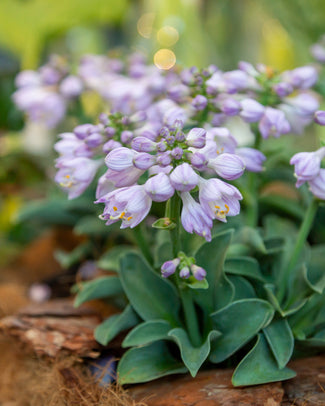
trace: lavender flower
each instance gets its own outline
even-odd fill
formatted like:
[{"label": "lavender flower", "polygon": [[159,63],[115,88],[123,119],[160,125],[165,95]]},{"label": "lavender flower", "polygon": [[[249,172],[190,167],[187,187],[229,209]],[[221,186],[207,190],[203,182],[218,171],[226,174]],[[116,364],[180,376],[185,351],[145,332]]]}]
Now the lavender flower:
[{"label": "lavender flower", "polygon": [[162,266],[161,267],[162,276],[166,278],[174,274],[180,262],[180,260],[179,258],[175,258],[175,259],[164,262]]},{"label": "lavender flower", "polygon": [[170,175],[170,181],[173,187],[177,190],[182,192],[186,192],[192,190],[198,183],[199,178],[195,171],[191,167],[188,163],[183,163],[175,168]]},{"label": "lavender flower", "polygon": [[193,199],[189,192],[181,192],[180,196],[182,200],[183,204],[181,215],[181,221],[184,228],[187,232],[191,233],[195,232],[197,234],[203,237],[208,241],[211,241],[211,235],[212,221],[210,217],[206,213],[202,206]]},{"label": "lavender flower", "polygon": [[241,105],[242,111],[241,109],[240,115],[243,119],[245,121],[249,123],[259,121],[262,117],[264,113],[265,109],[265,107],[255,100],[253,99],[245,99],[241,101]]},{"label": "lavender flower", "polygon": [[242,159],[238,156],[234,154],[223,153],[219,155],[215,158],[209,160],[207,166],[212,169],[221,177],[228,180],[233,180],[239,178],[243,173],[245,169],[245,164]]},{"label": "lavender flower", "polygon": [[284,113],[280,110],[269,107],[267,107],[263,116],[259,124],[259,129],[261,134],[263,138],[267,138],[270,136],[278,137],[283,134],[286,134],[290,132],[290,125],[286,118]]},{"label": "lavender flower", "polygon": [[147,180],[144,187],[146,192],[150,197],[153,201],[160,202],[167,201],[171,197],[172,197],[175,191],[171,184],[169,177],[165,173],[160,173],[152,177]]},{"label": "lavender flower", "polygon": [[305,182],[313,179],[317,176],[320,170],[321,161],[325,156],[325,147],[323,147],[314,152],[303,152],[295,154],[290,160],[290,164],[295,165],[295,176],[297,177],[297,181],[296,186],[299,187]]},{"label": "lavender flower", "polygon": [[236,154],[244,161],[246,170],[250,171],[251,172],[261,172],[263,169],[263,163],[266,159],[266,158],[263,153],[255,149],[245,147],[247,148],[240,148],[236,149]]},{"label": "lavender flower", "polygon": [[190,268],[190,269],[192,273],[195,278],[196,279],[200,281],[204,279],[205,278],[207,273],[206,272],[203,268],[194,264],[192,264]]},{"label": "lavender flower", "polygon": [[98,169],[102,164],[102,160],[95,161],[87,158],[81,157],[70,159],[62,160],[57,163],[57,166],[59,169],[55,177],[55,181],[65,190],[68,192],[68,198],[73,199],[81,195],[91,183]]},{"label": "lavender flower", "polygon": [[105,207],[101,218],[105,220],[107,225],[109,225],[121,220],[121,230],[128,227],[133,228],[139,224],[147,215],[151,209],[152,200],[146,192],[143,185],[133,185],[135,186],[126,187],[119,189],[117,189],[103,196],[96,201],[96,203],[105,203]]},{"label": "lavender flower", "polygon": [[211,219],[215,218],[223,222],[226,222],[226,216],[234,216],[240,213],[240,209],[239,200],[241,200],[242,196],[237,188],[216,178],[205,180],[201,177],[199,185],[199,197],[200,203],[204,211]]},{"label": "lavender flower", "polygon": [[314,115],[314,121],[318,124],[324,126],[325,124],[325,111],[319,111],[321,110],[317,111],[316,111]]},{"label": "lavender flower", "polygon": [[320,170],[317,176],[308,182],[310,190],[314,196],[322,200],[325,200],[325,169],[320,169]]}]

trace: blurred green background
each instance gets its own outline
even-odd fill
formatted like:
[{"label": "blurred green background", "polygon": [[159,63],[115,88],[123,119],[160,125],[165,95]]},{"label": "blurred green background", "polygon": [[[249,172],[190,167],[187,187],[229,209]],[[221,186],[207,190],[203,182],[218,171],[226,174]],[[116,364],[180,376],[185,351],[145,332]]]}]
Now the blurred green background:
[{"label": "blurred green background", "polygon": [[285,69],[311,62],[309,47],[324,33],[325,9],[324,0],[141,0],[0,0],[0,232],[0,257],[1,253],[1,240],[6,232],[6,242],[12,234],[15,242],[28,240],[28,232],[13,227],[15,215],[25,200],[42,194],[44,189],[39,185],[46,184],[46,172],[39,161],[22,152],[20,131],[24,124],[22,114],[16,110],[11,100],[15,75],[22,69],[35,69],[46,61],[51,52],[66,55],[76,63],[84,53],[106,53],[119,47],[128,52],[138,50],[148,55],[149,62],[157,61],[160,49],[167,49],[174,53],[177,63],[183,66],[195,65],[203,67],[213,63],[224,69],[234,69],[240,59],[254,63],[262,62],[278,69]]}]

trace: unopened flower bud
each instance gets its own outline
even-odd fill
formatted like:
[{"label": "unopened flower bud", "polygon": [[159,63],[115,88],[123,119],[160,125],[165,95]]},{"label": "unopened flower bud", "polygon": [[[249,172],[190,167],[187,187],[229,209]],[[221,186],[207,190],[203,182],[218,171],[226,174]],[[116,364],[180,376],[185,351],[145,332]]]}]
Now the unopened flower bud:
[{"label": "unopened flower bud", "polygon": [[175,273],[176,270],[180,262],[180,260],[179,258],[175,258],[175,259],[167,261],[161,266],[161,270],[162,276],[166,278]]},{"label": "unopened flower bud", "polygon": [[199,280],[199,281],[204,279],[206,276],[206,271],[201,267],[194,264],[192,264],[190,268],[192,273],[195,278],[195,279]]}]

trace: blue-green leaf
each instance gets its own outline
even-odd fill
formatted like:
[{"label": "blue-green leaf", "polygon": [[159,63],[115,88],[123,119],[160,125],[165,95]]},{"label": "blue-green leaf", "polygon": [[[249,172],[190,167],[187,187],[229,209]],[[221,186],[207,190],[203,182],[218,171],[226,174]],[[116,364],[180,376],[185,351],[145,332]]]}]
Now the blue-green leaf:
[{"label": "blue-green leaf", "polygon": [[269,345],[280,369],[284,368],[289,361],[292,355],[294,347],[294,338],[290,327],[286,319],[274,319],[263,331]]},{"label": "blue-green leaf", "polygon": [[273,317],[274,313],[273,307],[266,301],[258,299],[244,299],[232,303],[226,307],[212,314],[211,315],[215,329],[223,334],[213,342],[210,357],[211,362],[217,363],[225,360],[239,349],[255,336],[258,332],[269,324]]},{"label": "blue-green leaf", "polygon": [[172,337],[180,348],[181,356],[184,363],[191,373],[192,377],[195,377],[199,369],[208,356],[210,351],[210,342],[221,335],[220,331],[213,330],[209,333],[206,339],[203,344],[199,347],[194,347],[191,342],[186,331],[181,328],[175,328],[168,333],[168,336]]},{"label": "blue-green leaf", "polygon": [[233,298],[233,301],[235,301],[248,298],[254,298],[256,297],[256,293],[251,283],[246,279],[240,276],[236,275],[229,275],[228,278],[234,287],[235,291],[235,294]]},{"label": "blue-green leaf", "polygon": [[133,348],[127,351],[122,357],[118,365],[117,371],[118,381],[121,384],[131,384],[150,381],[170,374],[187,373],[187,368],[172,356],[166,344],[162,341],[159,341],[146,346]]},{"label": "blue-green leaf", "polygon": [[148,263],[139,254],[131,253],[124,256],[121,260],[121,266],[120,277],[125,292],[131,304],[138,314],[145,320],[162,319],[170,322],[173,326],[178,325],[178,314],[180,306],[180,302],[179,297],[175,288],[170,282],[154,272]]},{"label": "blue-green leaf", "polygon": [[102,277],[89,281],[82,283],[79,292],[76,296],[74,302],[74,306],[77,307],[83,303],[90,300],[104,298],[115,295],[123,293],[123,289],[120,281],[118,277],[114,276],[105,276],[107,277]]},{"label": "blue-green leaf", "polygon": [[225,272],[231,274],[243,276],[259,281],[263,282],[265,281],[263,276],[261,273],[258,262],[255,258],[242,256],[240,257],[236,257],[229,259],[225,260]]},{"label": "blue-green leaf", "polygon": [[216,235],[211,242],[205,243],[199,248],[195,256],[196,263],[207,271],[207,277],[206,277],[209,287],[208,289],[204,291],[201,295],[197,295],[196,299],[201,306],[210,312],[216,309],[216,301],[218,300],[217,289],[223,276],[223,267],[226,254],[234,230],[229,230]]},{"label": "blue-green leaf", "polygon": [[279,369],[276,361],[273,356],[263,335],[264,334],[259,334],[256,344],[253,348],[238,365],[232,377],[232,382],[234,386],[242,386],[262,384],[264,383],[280,381],[293,378],[296,374],[294,371],[288,368]]},{"label": "blue-green leaf", "polygon": [[130,331],[122,343],[122,347],[127,347],[144,345],[160,340],[168,338],[168,333],[171,329],[170,325],[167,321],[163,320],[150,320],[140,324]]},{"label": "blue-green leaf", "polygon": [[129,304],[123,312],[119,314],[113,315],[97,326],[94,332],[95,339],[102,345],[106,345],[115,337],[122,331],[132,327],[138,323],[139,319],[138,317]]},{"label": "blue-green leaf", "polygon": [[123,255],[125,255],[128,253],[132,252],[136,252],[136,249],[134,247],[127,245],[118,245],[112,248],[102,256],[100,258],[97,262],[97,266],[101,269],[109,271],[114,271],[118,272],[120,269],[120,261]]}]

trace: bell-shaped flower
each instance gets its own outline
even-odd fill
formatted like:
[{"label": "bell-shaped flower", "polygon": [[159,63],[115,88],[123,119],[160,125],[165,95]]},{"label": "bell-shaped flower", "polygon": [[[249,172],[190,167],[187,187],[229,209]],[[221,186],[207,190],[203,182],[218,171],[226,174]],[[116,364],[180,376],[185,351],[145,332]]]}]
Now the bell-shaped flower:
[{"label": "bell-shaped flower", "polygon": [[197,202],[194,199],[189,192],[184,192],[180,194],[183,204],[181,215],[181,221],[184,228],[187,232],[191,233],[195,233],[203,237],[208,241],[211,241],[211,229],[213,224],[212,220],[206,213],[202,206]]},{"label": "bell-shaped flower", "polygon": [[198,148],[203,148],[206,142],[206,132],[207,131],[202,128],[194,128],[189,131],[189,132],[186,137],[186,144],[191,147]]},{"label": "bell-shaped flower", "polygon": [[240,208],[239,200],[242,200],[242,196],[238,189],[232,185],[215,178],[213,178],[206,180],[201,177],[199,185],[199,200],[204,211],[210,218],[219,220],[226,223],[226,216],[235,216],[239,214]]},{"label": "bell-shaped flower", "polygon": [[98,169],[102,164],[102,160],[95,161],[87,158],[81,157],[77,157],[79,158],[68,159],[58,162],[57,166],[59,169],[55,177],[55,181],[66,191],[68,192],[68,198],[71,199],[75,198],[81,195],[90,184],[95,176]]},{"label": "bell-shaped flower", "polygon": [[173,187],[177,190],[182,192],[186,192],[192,190],[198,183],[199,177],[197,174],[188,163],[183,163],[175,168],[170,175],[170,181]]},{"label": "bell-shaped flower", "polygon": [[309,184],[309,188],[313,195],[319,199],[324,200],[325,200],[325,169],[320,169],[319,173],[318,174],[315,178],[308,182]]},{"label": "bell-shaped flower", "polygon": [[98,203],[105,203],[105,207],[101,218],[106,221],[106,225],[109,225],[121,220],[121,228],[123,229],[128,227],[133,228],[139,224],[148,214],[151,208],[152,200],[146,192],[143,185],[135,185],[133,186],[117,189],[103,196],[95,202]]},{"label": "bell-shaped flower", "polygon": [[199,281],[204,279],[205,278],[207,273],[205,269],[197,265],[193,264],[190,267],[190,269],[195,279],[199,280]]},{"label": "bell-shaped flower", "polygon": [[325,124],[325,111],[323,111],[319,110],[315,112],[314,117],[314,121],[318,124],[324,126]]},{"label": "bell-shaped flower", "polygon": [[175,191],[171,184],[168,176],[164,173],[160,173],[148,179],[145,184],[145,190],[152,200],[158,202],[162,202],[167,200],[172,197]]},{"label": "bell-shaped flower", "polygon": [[157,144],[155,142],[148,138],[143,136],[139,136],[132,139],[131,146],[135,151],[142,152],[151,152],[156,150],[156,148]]},{"label": "bell-shaped flower", "polygon": [[162,266],[161,265],[161,270],[162,276],[166,278],[174,274],[177,268],[180,263],[180,259],[179,258],[175,258],[175,259],[164,262]]},{"label": "bell-shaped flower", "polygon": [[297,177],[297,181],[296,186],[299,187],[305,182],[311,180],[317,176],[320,170],[321,165],[321,161],[325,156],[325,147],[323,147],[313,152],[301,152],[294,155],[290,160],[290,164],[295,166],[295,176]]},{"label": "bell-shaped flower", "polygon": [[265,155],[257,149],[245,147],[240,148],[236,149],[236,154],[244,161],[245,165],[245,169],[251,172],[261,172],[263,169],[263,163],[266,159]]},{"label": "bell-shaped flower", "polygon": [[289,133],[291,129],[288,121],[287,120],[283,111],[269,107],[267,107],[263,116],[259,124],[259,130],[263,138],[267,138],[270,136],[279,137],[280,135]]},{"label": "bell-shaped flower", "polygon": [[221,177],[227,180],[233,180],[239,178],[243,173],[245,169],[245,164],[243,160],[238,156],[234,154],[223,153],[217,156],[216,158],[210,159],[207,166],[212,169]]},{"label": "bell-shaped flower", "polygon": [[70,157],[72,158],[77,157],[92,157],[93,153],[88,145],[86,145],[84,141],[80,139],[73,133],[67,133],[63,133],[59,135],[61,139],[55,143],[54,148],[59,154],[65,158]]},{"label": "bell-shaped flower", "polygon": [[240,117],[246,122],[250,123],[259,121],[262,117],[264,113],[265,109],[265,107],[261,104],[255,100],[247,98],[248,99],[245,99],[240,102],[241,106],[241,108]]},{"label": "bell-shaped flower", "polygon": [[121,147],[119,148],[114,149],[105,157],[105,162],[108,168],[115,171],[124,171],[124,170],[133,168],[133,160],[137,152],[131,149],[125,147]]}]

